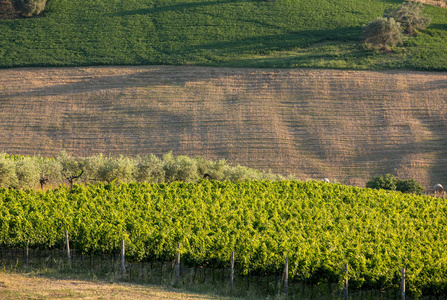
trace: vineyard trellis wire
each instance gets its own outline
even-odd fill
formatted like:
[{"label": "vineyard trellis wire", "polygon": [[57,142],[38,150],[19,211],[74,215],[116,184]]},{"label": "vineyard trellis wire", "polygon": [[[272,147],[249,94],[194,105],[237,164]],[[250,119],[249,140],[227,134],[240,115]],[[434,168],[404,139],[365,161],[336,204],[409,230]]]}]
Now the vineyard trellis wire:
[{"label": "vineyard trellis wire", "polygon": [[320,286],[332,281],[340,286],[344,277],[343,264],[349,263],[350,290],[398,289],[401,267],[407,268],[408,295],[445,295],[447,290],[447,245],[445,237],[447,226],[447,205],[443,199],[344,186],[311,181],[307,182],[286,181],[278,182],[259,181],[227,182],[204,181],[197,184],[178,182],[167,184],[104,184],[76,186],[71,190],[65,187],[44,192],[0,189],[0,247],[7,248],[39,247],[63,249],[65,230],[69,230],[72,250],[92,256],[119,253],[122,237],[126,242],[125,257],[131,261],[165,261],[174,260],[180,241],[181,245],[182,263],[186,266],[220,269],[228,268],[232,251],[236,252],[236,277],[275,276],[283,272],[286,256],[289,263],[290,294],[293,294],[293,282],[302,282],[311,286]]},{"label": "vineyard trellis wire", "polygon": [[[252,276],[243,274],[235,269],[235,252],[231,252],[231,262],[228,268],[215,269],[211,267],[195,266],[182,266],[181,261],[181,254],[178,250],[174,259],[167,261],[139,261],[127,260],[125,254],[125,240],[123,239],[120,253],[111,253],[99,255],[85,255],[69,248],[68,231],[65,231],[65,242],[64,249],[52,248],[45,249],[33,248],[0,249],[0,259],[4,269],[19,270],[21,265],[25,264],[24,268],[27,272],[34,268],[53,268],[69,271],[86,269],[93,273],[105,273],[111,275],[113,279],[137,282],[146,282],[183,286],[193,283],[206,283],[207,274],[212,273],[211,285],[222,284],[230,287],[230,292],[235,292],[234,278],[237,273],[239,278],[239,286],[248,291],[252,285],[259,287],[263,282],[267,282],[267,289],[261,293],[266,296],[272,293],[281,296],[286,299],[318,299],[322,297],[326,299],[394,299],[398,300],[413,299],[405,296],[405,268],[402,268],[402,275],[399,289],[389,290],[356,290],[348,292],[349,271],[347,263],[344,265],[345,275],[343,286],[335,282],[327,282],[326,289],[321,285],[317,286],[293,280],[289,283],[288,272],[288,258],[285,259],[284,271],[279,275],[263,277],[260,284],[261,276],[255,276],[255,284]],[[180,249],[179,242],[176,249]],[[432,299],[431,295],[425,297]],[[440,299],[438,294],[435,299]]]}]

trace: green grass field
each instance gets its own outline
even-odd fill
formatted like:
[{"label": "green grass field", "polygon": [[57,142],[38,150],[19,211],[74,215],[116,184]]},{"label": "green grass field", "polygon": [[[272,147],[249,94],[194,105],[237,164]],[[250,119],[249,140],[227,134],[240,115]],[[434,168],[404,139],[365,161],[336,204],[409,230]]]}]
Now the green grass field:
[{"label": "green grass field", "polygon": [[364,50],[360,38],[363,25],[381,15],[386,6],[403,2],[394,0],[278,0],[274,2],[266,2],[258,0],[149,0],[145,1],[131,0],[50,0],[43,16],[29,19],[0,20],[0,67],[106,65],[171,64],[178,65],[201,65],[251,67],[312,67],[362,69],[396,69],[447,70],[447,14],[445,9],[429,6],[424,10],[432,19],[432,24],[420,35],[407,41],[405,45],[389,55]]}]

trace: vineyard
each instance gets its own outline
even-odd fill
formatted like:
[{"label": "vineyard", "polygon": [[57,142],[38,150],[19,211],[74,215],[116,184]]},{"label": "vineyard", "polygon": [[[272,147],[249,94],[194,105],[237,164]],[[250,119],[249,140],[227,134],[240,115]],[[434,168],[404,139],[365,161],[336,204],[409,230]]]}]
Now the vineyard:
[{"label": "vineyard", "polygon": [[65,230],[69,231],[71,248],[75,251],[86,254],[106,254],[119,253],[122,239],[126,241],[126,256],[135,261],[171,261],[177,253],[177,243],[181,244],[180,251],[184,265],[221,268],[229,265],[231,252],[234,251],[241,274],[257,274],[265,276],[283,271],[285,256],[289,261],[288,275],[291,279],[313,284],[324,282],[342,282],[344,278],[343,265],[350,264],[350,286],[356,288],[394,288],[398,283],[402,266],[407,269],[408,290],[413,295],[446,293],[447,275],[447,243],[445,239],[447,206],[444,199],[344,186],[312,181],[303,182],[293,181],[259,181],[221,182],[204,180],[199,183],[174,182],[169,184],[116,184],[76,185],[71,191],[65,187],[44,192],[32,190],[20,191],[5,189],[0,190],[0,247],[9,249],[22,247],[63,248]]}]

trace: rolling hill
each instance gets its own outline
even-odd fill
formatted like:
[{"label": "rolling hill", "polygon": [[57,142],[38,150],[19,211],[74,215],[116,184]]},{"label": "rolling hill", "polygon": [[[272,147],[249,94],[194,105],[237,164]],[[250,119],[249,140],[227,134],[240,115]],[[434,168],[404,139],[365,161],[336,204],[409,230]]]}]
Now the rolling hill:
[{"label": "rolling hill", "polygon": [[406,41],[405,46],[385,55],[375,51],[365,51],[360,39],[362,26],[382,15],[384,8],[391,4],[401,4],[400,0],[309,0],[305,1],[291,0],[264,1],[258,0],[208,0],[150,0],[146,1],[126,0],[50,0],[43,16],[28,19],[0,20],[0,68],[42,66],[131,65],[199,65],[237,67],[312,67],[352,69],[403,69],[447,71],[447,14],[445,9],[428,5],[424,10],[432,19],[431,25],[419,35]]},{"label": "rolling hill", "polygon": [[132,67],[34,68],[0,69],[0,150],[13,154],[51,156],[63,149],[74,155],[84,156],[100,153],[111,155],[142,155],[152,153],[160,155],[172,150],[175,155],[203,156],[212,160],[225,158],[232,164],[241,164],[286,175],[295,174],[299,180],[328,178],[342,183],[362,186],[373,176],[391,173],[403,179],[414,178],[427,187],[447,181],[447,137],[445,130],[447,123],[447,73],[394,71],[353,71],[306,69],[254,69],[177,66],[136,66]]}]

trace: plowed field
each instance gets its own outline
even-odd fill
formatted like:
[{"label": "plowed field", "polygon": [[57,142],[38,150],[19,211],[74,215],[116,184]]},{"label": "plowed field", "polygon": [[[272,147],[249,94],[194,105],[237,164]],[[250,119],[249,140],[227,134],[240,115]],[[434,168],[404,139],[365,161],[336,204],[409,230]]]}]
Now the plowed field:
[{"label": "plowed field", "polygon": [[172,150],[175,155],[204,156],[209,159],[227,158],[228,162],[283,174],[294,174],[299,179],[327,177],[342,183],[362,186],[373,176],[391,173],[403,179],[414,178],[428,187],[436,183],[447,184],[447,73],[435,73],[392,71],[381,72],[301,69],[244,69],[177,66],[141,66],[133,67],[34,68],[0,69],[0,150],[13,154],[51,156],[64,149],[70,154],[84,156],[99,153],[110,155],[127,155],[162,154]]}]

